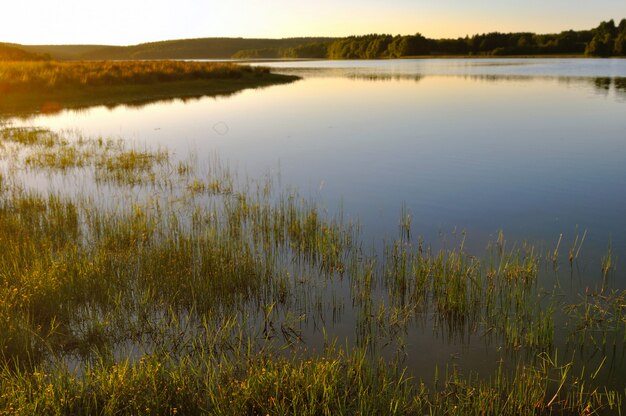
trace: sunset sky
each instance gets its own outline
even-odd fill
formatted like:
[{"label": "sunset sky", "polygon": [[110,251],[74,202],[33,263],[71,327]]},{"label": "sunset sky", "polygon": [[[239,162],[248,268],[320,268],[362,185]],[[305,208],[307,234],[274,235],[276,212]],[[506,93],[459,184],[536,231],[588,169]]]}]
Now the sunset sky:
[{"label": "sunset sky", "polygon": [[419,32],[429,37],[456,37],[491,31],[526,31],[549,33],[570,29],[586,29],[597,26],[599,21],[626,17],[626,6],[623,0],[552,0],[548,2],[541,0],[346,0],[342,1],[246,0],[215,1],[185,0],[172,1],[158,0],[145,1],[115,0],[96,2],[81,0],[22,0],[4,2],[1,8],[0,41],[27,44],[110,44],[125,45],[158,40],[205,37],[259,37],[338,36],[373,33],[408,34]]}]

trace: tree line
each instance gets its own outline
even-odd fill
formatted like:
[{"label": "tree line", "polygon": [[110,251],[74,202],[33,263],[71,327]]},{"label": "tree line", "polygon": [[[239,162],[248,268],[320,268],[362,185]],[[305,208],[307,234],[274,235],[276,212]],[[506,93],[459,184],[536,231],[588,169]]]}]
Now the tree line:
[{"label": "tree line", "polygon": [[508,33],[494,32],[454,39],[431,39],[419,34],[405,36],[401,35],[377,34],[354,36],[321,42],[312,42],[287,48],[270,48],[241,50],[234,54],[233,58],[306,58],[329,59],[367,59],[396,58],[414,56],[461,55],[491,55],[495,56],[518,55],[559,55],[618,56],[626,56],[626,19],[622,19],[618,25],[612,20],[600,24],[596,29],[577,31],[570,30],[555,34],[536,34],[528,32]]},{"label": "tree line", "polygon": [[626,56],[626,19],[622,19],[617,27],[614,21],[602,22],[594,31],[594,36],[588,44],[585,51],[586,55],[597,56],[602,56],[606,57],[611,56]]}]

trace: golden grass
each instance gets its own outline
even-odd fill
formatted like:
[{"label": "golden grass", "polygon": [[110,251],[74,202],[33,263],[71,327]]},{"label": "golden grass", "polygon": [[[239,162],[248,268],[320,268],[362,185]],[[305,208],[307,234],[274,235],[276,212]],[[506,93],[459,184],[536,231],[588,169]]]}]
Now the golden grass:
[{"label": "golden grass", "polygon": [[208,79],[229,79],[242,77],[244,73],[263,74],[269,71],[264,68],[256,68],[226,63],[217,63],[170,61],[96,61],[92,62],[6,62],[0,63],[0,92],[4,93],[15,92],[50,91],[71,88],[82,88],[100,86],[150,84],[177,81],[186,81]]},{"label": "golden grass", "polygon": [[171,61],[108,61],[62,62],[49,61],[47,62],[0,62],[0,116],[4,113],[42,112],[57,111],[66,107],[80,107],[92,105],[112,105],[122,103],[133,103],[180,97],[193,97],[233,93],[243,89],[293,81],[298,77],[271,74],[267,68],[245,66],[228,63]]}]

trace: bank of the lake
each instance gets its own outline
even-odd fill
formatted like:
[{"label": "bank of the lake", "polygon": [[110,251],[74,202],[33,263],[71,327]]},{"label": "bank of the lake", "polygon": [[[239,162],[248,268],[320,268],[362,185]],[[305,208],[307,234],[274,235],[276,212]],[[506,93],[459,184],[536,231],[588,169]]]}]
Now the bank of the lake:
[{"label": "bank of the lake", "polygon": [[4,62],[0,64],[0,113],[24,114],[39,112],[53,112],[66,108],[80,108],[98,105],[114,106],[121,104],[135,104],[175,98],[186,98],[232,94],[247,88],[255,88],[294,81],[298,77],[274,74],[265,68],[244,66],[231,63],[163,61],[95,61],[91,62]]}]

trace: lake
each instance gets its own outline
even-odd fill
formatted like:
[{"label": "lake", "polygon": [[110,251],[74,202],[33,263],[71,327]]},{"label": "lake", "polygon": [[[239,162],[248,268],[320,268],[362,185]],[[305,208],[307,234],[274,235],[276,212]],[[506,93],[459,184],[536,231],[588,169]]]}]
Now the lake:
[{"label": "lake", "polygon": [[[612,283],[617,290],[626,287],[626,276],[622,266],[626,253],[626,59],[433,59],[421,60],[265,62],[280,73],[297,74],[303,79],[290,84],[246,91],[226,97],[163,101],[140,106],[99,107],[12,120],[12,124],[77,130],[89,136],[117,137],[172,149],[182,157],[190,152],[202,160],[218,158],[243,176],[258,177],[265,175],[277,177],[282,188],[294,188],[329,211],[360,223],[363,246],[379,253],[383,241],[397,237],[403,211],[410,213],[412,233],[430,247],[456,247],[463,239],[465,250],[480,256],[502,231],[512,246],[530,242],[544,254],[560,244],[563,260],[575,241],[585,240],[574,272],[566,272],[573,300],[588,287],[596,287],[602,281],[601,260],[610,246],[617,264]],[[432,372],[433,362],[444,366],[449,362],[490,371],[497,366],[500,348],[483,341],[484,334],[462,331],[454,336],[422,324],[407,335],[407,360],[414,371]],[[339,336],[353,333],[356,317],[348,309],[334,327]],[[612,359],[610,377],[618,383],[626,368],[622,356]],[[309,327],[310,344],[322,345],[322,335]],[[350,293],[347,283],[338,283],[337,294]]]},{"label": "lake", "polygon": [[216,154],[229,165],[253,177],[279,171],[283,186],[295,188],[335,212],[341,206],[345,215],[361,222],[367,242],[396,234],[403,205],[411,214],[413,231],[434,246],[455,232],[466,231],[468,247],[480,251],[501,229],[510,240],[555,246],[561,234],[565,243],[586,232],[584,255],[597,259],[610,242],[616,253],[626,253],[626,82],[626,59],[436,59],[422,60],[267,62],[278,71],[303,76],[303,80],[292,84],[247,91],[228,97],[161,102],[138,107],[94,108],[31,118],[25,124],[60,129],[77,129],[89,135],[103,135],[166,146],[184,155],[191,148],[196,155]]}]

